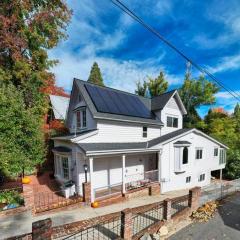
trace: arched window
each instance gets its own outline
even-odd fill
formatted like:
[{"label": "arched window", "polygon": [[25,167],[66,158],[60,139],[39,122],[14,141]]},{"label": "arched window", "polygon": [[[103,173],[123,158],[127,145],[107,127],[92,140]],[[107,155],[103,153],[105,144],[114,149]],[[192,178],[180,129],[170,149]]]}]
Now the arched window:
[{"label": "arched window", "polygon": [[183,149],[183,157],[182,162],[183,164],[187,164],[188,162],[188,149],[189,148],[185,147]]}]

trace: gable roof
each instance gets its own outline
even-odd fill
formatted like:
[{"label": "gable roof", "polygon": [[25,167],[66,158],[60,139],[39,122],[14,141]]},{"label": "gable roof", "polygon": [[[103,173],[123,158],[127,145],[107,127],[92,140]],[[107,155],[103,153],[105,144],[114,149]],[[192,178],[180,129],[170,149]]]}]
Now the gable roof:
[{"label": "gable roof", "polygon": [[70,99],[67,97],[58,96],[54,95],[49,95],[50,101],[54,115],[55,119],[64,120],[65,120],[68,108],[69,102]]},{"label": "gable roof", "polygon": [[186,108],[185,107],[181,99],[177,90],[173,90],[162,94],[159,96],[153,97],[151,100],[151,109],[154,111],[163,109],[165,107],[172,97],[176,97],[176,99],[181,110],[183,114],[187,114]]},{"label": "gable roof", "polygon": [[[74,84],[76,84],[80,91],[86,103],[94,118],[99,119],[115,120],[119,121],[141,123],[151,125],[162,126],[163,124],[151,110],[151,100],[140,96],[111,88],[98,86],[94,84],[78,79],[74,79]],[[106,95],[109,96],[108,99],[104,99],[105,105],[107,101],[115,101],[119,99],[115,97],[120,95],[121,99],[125,97],[134,101],[134,104],[137,104],[136,108],[140,107],[139,108],[139,114],[141,114],[143,109],[149,116],[149,118],[137,116],[134,116],[131,114],[123,114],[119,111],[112,111],[108,108],[106,108],[110,111],[99,111],[97,103],[92,94],[89,94],[86,86],[94,86],[100,94],[101,99],[105,98]],[[129,109],[128,102],[123,101],[120,106],[128,109],[127,113],[131,110]]]}]

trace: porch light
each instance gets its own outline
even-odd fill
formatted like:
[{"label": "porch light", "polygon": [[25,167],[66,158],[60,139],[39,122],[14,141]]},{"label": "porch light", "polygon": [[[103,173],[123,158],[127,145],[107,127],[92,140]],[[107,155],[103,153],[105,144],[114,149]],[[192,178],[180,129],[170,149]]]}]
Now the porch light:
[{"label": "porch light", "polygon": [[82,166],[84,167],[85,177],[85,182],[87,182],[87,178],[88,166],[89,165],[85,164]]}]

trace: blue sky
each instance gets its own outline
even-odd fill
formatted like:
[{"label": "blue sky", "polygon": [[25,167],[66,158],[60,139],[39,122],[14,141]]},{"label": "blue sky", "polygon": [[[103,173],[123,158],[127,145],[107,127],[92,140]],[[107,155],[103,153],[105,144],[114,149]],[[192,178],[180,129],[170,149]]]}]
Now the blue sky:
[{"label": "blue sky", "polygon": [[[67,30],[68,39],[62,42],[54,49],[49,52],[50,57],[59,60],[59,64],[52,69],[56,76],[58,86],[63,86],[67,91],[71,90],[73,76],[87,81],[92,62],[97,61],[103,74],[105,85],[130,92],[134,92],[137,80],[143,81],[148,76],[155,77],[163,70],[169,83],[169,90],[182,86],[186,66],[186,61],[140,25],[118,9],[108,0],[68,0],[68,5],[73,11],[72,20]],[[239,0],[198,1],[194,0],[147,0],[143,1],[133,0],[121,0],[132,10],[188,56],[200,65],[205,67],[226,85],[240,94],[240,7]],[[203,107],[198,111],[202,117],[210,107],[220,106],[231,112],[237,102],[234,98],[222,89],[217,95],[217,103],[211,106]],[[197,78],[200,73],[193,68],[192,75]]]}]

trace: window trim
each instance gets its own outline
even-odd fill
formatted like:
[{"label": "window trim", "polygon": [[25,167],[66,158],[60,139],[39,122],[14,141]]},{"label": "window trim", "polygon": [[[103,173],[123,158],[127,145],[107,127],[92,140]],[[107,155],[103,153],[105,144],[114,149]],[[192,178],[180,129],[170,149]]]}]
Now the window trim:
[{"label": "window trim", "polygon": [[[191,176],[187,176],[186,179],[186,183],[190,183],[191,181]],[[189,181],[188,182],[188,180],[189,180]]]},{"label": "window trim", "polygon": [[206,175],[207,174],[203,173],[199,175],[198,182],[202,182],[205,181],[206,177]]},{"label": "window trim", "polygon": [[[202,160],[203,158],[203,148],[199,147],[195,148],[195,159],[198,160]],[[201,158],[198,158],[198,151],[201,151],[201,155],[200,153]]]},{"label": "window trim", "polygon": [[[179,119],[178,121],[179,118],[175,116],[167,116],[166,122],[166,126],[169,127],[174,128],[178,128],[179,124]],[[176,119],[176,126],[174,126],[174,122]],[[170,126],[168,123],[170,122]],[[170,118],[170,121],[167,121],[169,120]]]},{"label": "window trim", "polygon": [[[218,147],[214,147],[214,153],[214,157],[218,157],[219,155],[219,148]],[[216,156],[215,154],[217,152]],[[217,151],[215,152],[216,149]]]},{"label": "window trim", "polygon": [[[86,129],[87,127],[87,116],[86,107],[84,106],[85,107],[81,107],[77,108],[74,112],[75,112],[76,125],[76,129],[79,130]],[[78,112],[80,115],[80,121],[78,121]],[[78,124],[79,123],[81,124]]]},{"label": "window trim", "polygon": [[[147,138],[148,133],[147,135],[148,129],[148,127],[147,126],[143,126],[142,130],[143,132],[142,131],[142,136],[143,138]],[[145,130],[144,131],[144,129],[145,129]]]},{"label": "window trim", "polygon": [[[68,154],[64,154],[56,153],[54,155],[54,164],[55,162],[54,169],[55,167],[54,171],[54,175],[61,179],[62,180],[67,181],[71,179],[71,171],[70,166],[71,168],[70,159],[71,158]],[[64,172],[63,159],[67,160],[68,166],[68,177],[67,179],[64,175]]]}]

